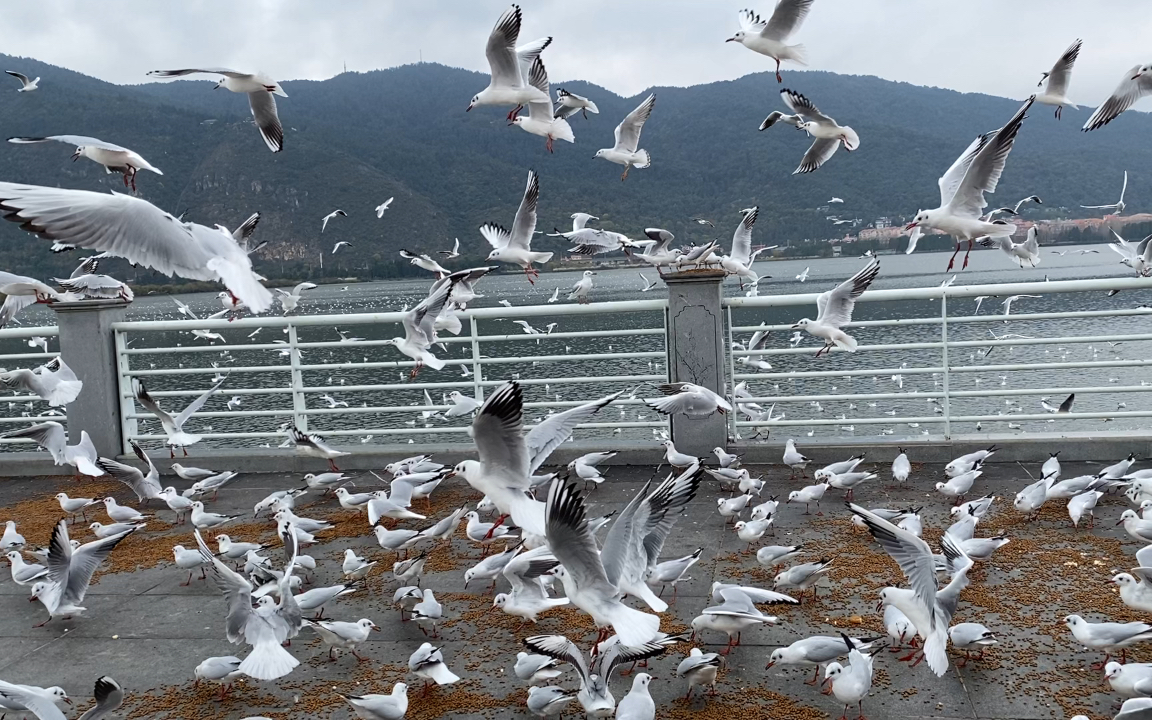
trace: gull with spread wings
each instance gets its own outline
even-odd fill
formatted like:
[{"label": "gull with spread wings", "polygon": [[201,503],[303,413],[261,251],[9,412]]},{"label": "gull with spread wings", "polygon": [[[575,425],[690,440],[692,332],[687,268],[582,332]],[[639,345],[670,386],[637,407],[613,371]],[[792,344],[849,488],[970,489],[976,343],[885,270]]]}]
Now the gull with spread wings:
[{"label": "gull with spread wings", "polygon": [[490,84],[472,98],[467,110],[480,106],[515,105],[514,109],[508,113],[507,120],[512,122],[524,105],[537,101],[551,101],[546,90],[542,92],[528,81],[530,69],[543,51],[553,41],[550,36],[517,47],[522,21],[522,11],[518,5],[513,5],[501,15],[487,40],[485,54],[490,67]]},{"label": "gull with spread wings", "polygon": [[792,328],[806,331],[810,334],[823,340],[826,344],[817,352],[816,357],[831,351],[834,346],[849,352],[856,352],[857,341],[840,328],[851,322],[855,302],[867,289],[879,274],[880,266],[879,261],[874,258],[861,271],[832,290],[823,293],[817,297],[818,316],[816,320],[804,318],[797,322]]},{"label": "gull with spread wings", "polygon": [[648,150],[638,149],[641,132],[654,107],[655,95],[651,94],[640,105],[627,115],[614,131],[615,138],[614,147],[597,150],[594,157],[602,158],[625,167],[620,180],[625,180],[631,167],[642,169],[651,166],[651,158]]},{"label": "gull with spread wings", "polygon": [[223,68],[208,68],[149,71],[148,76],[164,78],[180,77],[191,74],[202,73],[223,75],[213,89],[224,88],[232,92],[247,94],[253,119],[265,143],[272,152],[279,152],[283,149],[284,139],[283,129],[278,116],[274,94],[287,98],[287,94],[277,82],[262,74],[256,73],[250,74]]},{"label": "gull with spread wings", "polygon": [[530,247],[537,221],[537,208],[539,197],[539,182],[537,173],[530,169],[524,194],[514,219],[511,232],[496,223],[486,223],[478,228],[481,234],[493,249],[485,259],[518,265],[522,267],[531,284],[534,284],[534,277],[540,273],[532,267],[533,263],[545,263],[552,259],[553,252],[532,252]]},{"label": "gull with spread wings", "polygon": [[118,544],[138,528],[134,527],[126,531],[73,548],[67,529],[67,520],[62,519],[55,526],[49,546],[47,562],[48,576],[46,580],[36,583],[31,590],[31,599],[39,600],[49,613],[49,618],[35,627],[42,626],[54,618],[81,615],[87,609],[79,605],[83,600],[96,569]]},{"label": "gull with spread wings", "polygon": [[1055,115],[1056,119],[1061,119],[1062,106],[1068,106],[1075,110],[1079,108],[1067,98],[1067,92],[1073,67],[1078,58],[1082,43],[1082,39],[1077,39],[1062,55],[1050,70],[1042,74],[1041,80],[1037,87],[1047,83],[1043,93],[1036,96],[1036,102],[1056,106]]},{"label": "gull with spread wings", "polygon": [[394,346],[403,354],[416,361],[408,379],[414,379],[425,364],[435,370],[444,368],[444,361],[432,354],[428,349],[436,342],[435,321],[443,311],[454,289],[462,276],[458,274],[445,277],[446,282],[435,284],[427,297],[405,314],[401,321],[406,336],[389,339],[386,343]]},{"label": "gull with spread wings", "polygon": [[803,45],[789,45],[785,42],[799,27],[810,10],[814,0],[779,0],[771,17],[766,21],[762,20],[759,15],[748,9],[740,11],[740,19],[741,29],[725,42],[738,42],[753,51],[776,60],[776,80],[782,82],[780,71],[781,62],[787,60],[805,66],[805,49]]},{"label": "gull with spread wings", "polygon": [[22,144],[31,144],[55,141],[76,146],[72,157],[73,161],[85,157],[103,166],[108,174],[119,172],[123,174],[124,186],[136,192],[136,175],[139,170],[147,170],[162,176],[161,171],[149,163],[135,151],[91,137],[70,135],[58,135],[41,137],[13,137],[8,139],[9,143]]},{"label": "gull with spread wings", "polygon": [[[107,473],[113,478],[123,483],[133,490],[141,503],[154,499],[165,500],[164,492],[159,483],[159,471],[144,450],[133,440],[129,440],[130,445],[136,456],[144,462],[148,468],[147,474],[136,468],[105,457],[98,458],[96,463],[99,468]],[[179,464],[173,464],[174,469]]]},{"label": "gull with spread wings", "polygon": [[6,439],[17,438],[26,438],[32,440],[51,454],[56,465],[68,464],[74,466],[79,474],[91,476],[100,476],[105,473],[97,464],[97,451],[86,431],[81,430],[79,443],[75,445],[68,445],[64,427],[60,423],[49,421],[6,433],[2,437]]},{"label": "gull with spread wings", "polygon": [[170,457],[174,457],[174,447],[180,447],[185,457],[187,454],[186,447],[201,440],[201,436],[184,432],[183,427],[193,414],[200,410],[207,401],[223,384],[227,380],[226,376],[193,401],[174,417],[160,408],[159,404],[149,395],[142,381],[133,378],[133,394],[143,407],[153,413],[159,420],[167,436],[166,444],[170,450]]}]

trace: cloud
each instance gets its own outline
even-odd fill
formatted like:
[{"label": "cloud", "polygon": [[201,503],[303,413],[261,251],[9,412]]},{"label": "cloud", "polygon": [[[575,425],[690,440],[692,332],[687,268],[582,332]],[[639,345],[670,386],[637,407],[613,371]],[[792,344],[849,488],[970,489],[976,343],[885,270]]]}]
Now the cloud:
[{"label": "cloud", "polygon": [[[195,65],[264,71],[280,79],[324,79],[347,69],[363,72],[422,60],[486,71],[483,49],[488,32],[507,5],[503,2],[428,0],[422,3],[332,0],[208,0],[161,4],[148,0],[45,0],[4,7],[5,52],[32,57],[118,83],[144,82],[147,70]],[[1080,104],[1095,105],[1105,98],[1131,66],[1152,61],[1145,42],[1152,34],[1152,16],[1143,0],[1111,0],[1094,4],[1075,0],[967,0],[963,3],[940,3],[929,0],[818,0],[794,40],[807,46],[811,69],[877,76],[896,81],[1021,98],[1033,92],[1040,77],[1076,37],[1085,39],[1069,95]],[[737,77],[774,68],[774,62],[726,40],[738,27],[737,5],[726,6],[713,0],[524,0],[523,40],[551,35],[556,39],[544,56],[553,81],[588,80],[628,96],[655,85],[685,86]],[[753,9],[768,15],[773,2],[761,0]]]}]

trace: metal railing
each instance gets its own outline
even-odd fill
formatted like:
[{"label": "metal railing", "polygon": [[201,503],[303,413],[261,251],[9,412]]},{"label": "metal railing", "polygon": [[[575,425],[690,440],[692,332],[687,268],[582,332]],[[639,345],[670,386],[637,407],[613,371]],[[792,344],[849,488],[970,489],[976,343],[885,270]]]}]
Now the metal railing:
[{"label": "metal railing", "polygon": [[[1152,308],[1119,309],[1105,294],[1152,288],[1152,279],[1141,278],[1103,279],[867,291],[858,300],[853,317],[863,318],[845,327],[860,342],[856,353],[834,352],[816,362],[810,357],[822,342],[802,333],[799,346],[746,350],[737,342],[760,330],[793,332],[792,324],[815,309],[817,294],[725,299],[729,333],[729,380],[747,383],[749,395],[738,402],[749,411],[732,414],[729,432],[735,438],[777,427],[831,430],[840,437],[881,434],[897,436],[926,435],[949,439],[961,434],[1039,430],[1037,423],[1062,423],[1057,432],[1093,420],[1124,424],[1127,420],[1152,417],[1152,408],[1126,410],[1126,401],[1111,398],[1152,391],[1152,376],[1143,380],[1141,370],[1152,363]],[[1059,304],[1085,308],[1026,313],[1028,302],[1048,304],[1055,297],[1065,298]],[[949,315],[964,301],[982,297],[985,314]],[[1054,408],[1070,393],[1078,395],[1070,413],[1055,413],[1042,409],[1041,398]],[[741,324],[737,316],[763,318],[765,314],[792,318],[786,322]],[[994,306],[1014,294],[1040,297],[1019,299],[1010,315]],[[774,366],[743,373],[739,365],[760,360]],[[935,307],[916,306],[917,301],[930,301]],[[872,387],[859,388],[858,381],[871,381]],[[919,412],[910,406],[915,400],[923,403]],[[1105,347],[1115,356],[1100,359]]]},{"label": "metal railing", "polygon": [[[0,329],[0,368],[6,370],[33,369],[50,361],[58,355],[58,329],[54,326],[38,326],[34,327],[17,327]],[[27,424],[49,421],[66,422],[63,408],[49,408],[36,394],[11,392],[0,386],[0,407],[5,409],[0,415],[0,434]],[[0,441],[6,445],[26,445],[31,441],[20,439]]]},{"label": "metal railing", "polygon": [[[460,336],[439,332],[441,345],[432,351],[446,362],[441,372],[424,367],[413,381],[407,375],[415,364],[389,345],[391,335],[403,336],[402,312],[381,313],[177,321],[120,322],[113,325],[120,360],[119,375],[124,439],[153,443],[166,438],[151,414],[135,405],[131,380],[138,377],[165,409],[174,414],[211,386],[210,380],[228,376],[217,397],[196,414],[194,433],[225,445],[286,439],[288,425],[323,434],[338,443],[357,437],[366,443],[383,436],[396,441],[444,442],[445,436],[463,443],[472,416],[443,419],[436,416],[451,406],[441,395],[453,389],[482,402],[486,389],[517,377],[524,388],[528,422],[618,390],[632,390],[642,383],[666,381],[665,300],[653,301],[484,308],[458,312],[462,327]],[[659,432],[668,423],[634,396],[615,402],[613,413],[581,427],[596,434]],[[195,345],[176,344],[195,328],[229,336],[223,342]],[[542,318],[555,322],[552,332],[524,333],[513,321],[533,322]],[[564,331],[564,322],[577,317],[587,329]],[[341,339],[332,339],[335,327],[348,330]],[[395,381],[383,379],[395,371]]]}]

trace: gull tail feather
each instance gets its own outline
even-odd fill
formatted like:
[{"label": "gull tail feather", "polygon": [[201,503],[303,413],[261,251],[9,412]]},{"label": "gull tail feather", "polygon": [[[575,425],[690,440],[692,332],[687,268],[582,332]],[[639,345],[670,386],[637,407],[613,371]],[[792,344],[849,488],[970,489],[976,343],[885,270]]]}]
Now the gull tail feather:
[{"label": "gull tail feather", "polygon": [[461,679],[455,674],[442,663],[439,663],[427,669],[429,676],[439,685],[453,684]]},{"label": "gull tail feather", "polygon": [[552,136],[556,139],[564,140],[571,143],[575,141],[573,130],[567,121],[563,119],[554,119],[552,125]]},{"label": "gull tail feather", "polygon": [[218,274],[227,288],[255,314],[266,312],[273,304],[273,294],[259,282],[251,269],[250,263],[230,261],[218,257],[210,259],[206,264],[208,269]]},{"label": "gull tail feather", "polygon": [[785,51],[781,60],[790,60],[800,65],[807,66],[807,51],[805,45],[801,44],[786,46]]},{"label": "gull tail feather", "polygon": [[50,405],[55,406],[65,405],[75,400],[80,393],[83,385],[82,381],[76,380],[71,381],[60,381],[48,399]]},{"label": "gull tail feather", "polygon": [[445,361],[437,357],[426,351],[422,355],[421,359],[424,364],[425,365],[435,370],[441,370],[445,365]]},{"label": "gull tail feather", "polygon": [[514,495],[509,501],[509,512],[515,525],[521,528],[524,533],[542,537],[546,536],[545,527],[545,504],[526,495]]},{"label": "gull tail feather", "polygon": [[668,609],[668,605],[654,593],[646,583],[640,582],[630,585],[625,591],[641,600],[650,608],[655,612],[662,613]]},{"label": "gull tail feather", "polygon": [[657,616],[625,606],[617,603],[606,613],[621,643],[626,646],[640,646],[653,640],[659,631],[660,620]]},{"label": "gull tail feather", "polygon": [[650,154],[647,150],[641,149],[636,152],[637,155],[642,155],[643,159],[641,162],[633,163],[633,167],[640,169],[648,168],[651,164],[651,158]]},{"label": "gull tail feather", "polygon": [[261,680],[274,680],[289,674],[300,662],[273,640],[269,640],[254,647],[252,651],[239,666],[239,671],[253,678]]},{"label": "gull tail feather", "polygon": [[536,263],[543,264],[548,262],[552,259],[554,252],[533,252],[529,254],[529,258],[532,263]]},{"label": "gull tail feather", "polygon": [[832,342],[839,348],[848,352],[855,352],[858,346],[857,341],[851,336],[845,333],[839,333],[832,337]]},{"label": "gull tail feather", "polygon": [[947,636],[945,626],[941,626],[929,634],[924,645],[924,654],[927,664],[938,677],[942,677],[947,671],[949,663],[946,651]]}]

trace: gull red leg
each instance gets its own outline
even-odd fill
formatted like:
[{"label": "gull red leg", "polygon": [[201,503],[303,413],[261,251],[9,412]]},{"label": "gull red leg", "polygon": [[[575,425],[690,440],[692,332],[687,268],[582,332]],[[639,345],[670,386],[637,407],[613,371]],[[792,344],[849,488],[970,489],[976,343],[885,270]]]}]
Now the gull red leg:
[{"label": "gull red leg", "polygon": [[780,61],[777,57],[776,62],[776,72],[775,72],[778,83],[782,83],[782,77],[780,73]]},{"label": "gull red leg", "polygon": [[970,239],[968,242],[968,246],[966,252],[962,266],[962,270],[967,268],[968,263],[970,254],[973,247],[973,240]]},{"label": "gull red leg", "polygon": [[951,256],[949,263],[945,272],[953,270],[954,262],[955,258],[959,251],[960,247],[960,242],[957,240],[953,256]]}]

